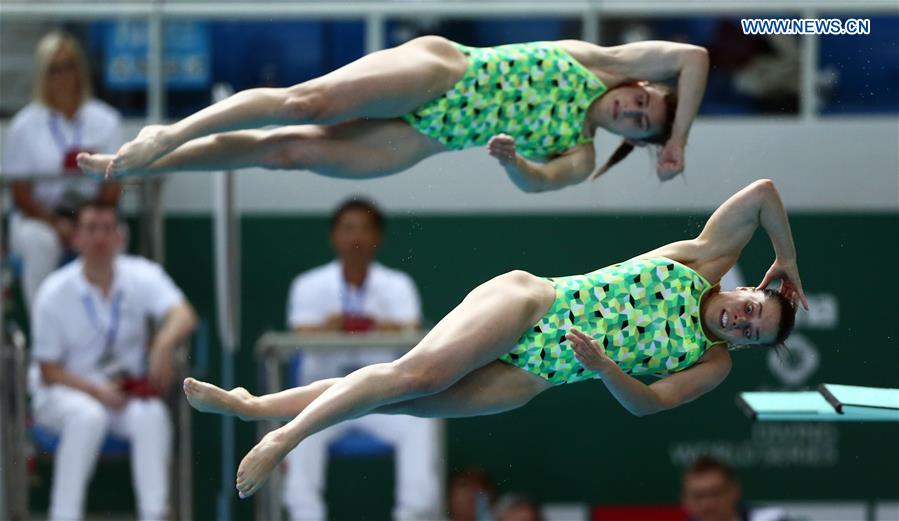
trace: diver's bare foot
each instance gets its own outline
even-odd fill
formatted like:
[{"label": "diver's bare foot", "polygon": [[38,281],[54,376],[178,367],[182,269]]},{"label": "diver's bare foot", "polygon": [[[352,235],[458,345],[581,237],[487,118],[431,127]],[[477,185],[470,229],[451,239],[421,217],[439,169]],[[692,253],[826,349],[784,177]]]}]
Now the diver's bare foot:
[{"label": "diver's bare foot", "polygon": [[236,487],[241,498],[249,497],[258,491],[266,481],[272,472],[288,453],[290,449],[277,429],[265,435],[260,441],[243,459],[238,468],[236,480]]},{"label": "diver's bare foot", "polygon": [[107,154],[91,154],[86,152],[82,152],[77,155],[77,164],[86,175],[96,178],[102,179],[105,175],[108,167],[114,156]]},{"label": "diver's bare foot", "polygon": [[188,377],[183,381],[183,388],[187,399],[193,408],[201,412],[237,416],[244,420],[253,419],[247,404],[255,397],[243,387],[236,387],[230,391],[226,391],[217,386]]},{"label": "diver's bare foot", "polygon": [[159,158],[174,149],[174,145],[165,133],[166,125],[148,125],[141,130],[135,139],[125,144],[121,147],[108,167],[106,173],[108,177],[120,177],[124,175],[137,173],[143,170]]}]

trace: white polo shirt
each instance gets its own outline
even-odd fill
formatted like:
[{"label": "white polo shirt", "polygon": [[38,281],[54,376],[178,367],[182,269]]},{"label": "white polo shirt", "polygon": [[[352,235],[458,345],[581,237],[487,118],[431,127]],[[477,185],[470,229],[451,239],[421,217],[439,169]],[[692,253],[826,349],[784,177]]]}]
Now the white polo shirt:
[{"label": "white polo shirt", "polygon": [[60,362],[66,370],[96,383],[106,382],[110,373],[123,373],[138,376],[146,374],[149,335],[148,320],[151,317],[159,321],[176,305],[184,300],[183,294],[160,265],[141,257],[121,255],[115,261],[113,282],[108,297],[104,297],[98,288],[87,281],[80,258],[50,274],[41,285],[37,293],[32,313],[32,354],[33,366],[30,386],[33,392],[39,392],[43,386],[37,366],[39,362]]},{"label": "white polo shirt", "polygon": [[[287,321],[290,328],[320,325],[333,315],[344,313],[346,307],[352,307],[352,311],[379,321],[412,323],[421,321],[421,307],[418,292],[414,282],[406,273],[386,267],[376,262],[371,263],[363,288],[356,288],[345,282],[340,262],[336,260],[300,274],[294,280],[290,288],[288,299]],[[303,353],[300,374],[301,382],[306,383],[320,379],[346,375],[348,371],[367,365],[392,361],[399,355],[395,350],[368,351],[355,353]]]},{"label": "white polo shirt", "polygon": [[[14,116],[7,130],[2,159],[2,171],[11,178],[28,178],[62,174],[65,154],[70,148],[110,154],[115,153],[122,144],[121,117],[115,109],[99,100],[91,99],[83,104],[71,121],[57,112],[38,102],[31,102]],[[34,184],[34,196],[46,208],[56,208],[67,191],[77,191],[85,199],[94,199],[98,190],[99,182],[82,177],[76,179],[43,181]]]}]

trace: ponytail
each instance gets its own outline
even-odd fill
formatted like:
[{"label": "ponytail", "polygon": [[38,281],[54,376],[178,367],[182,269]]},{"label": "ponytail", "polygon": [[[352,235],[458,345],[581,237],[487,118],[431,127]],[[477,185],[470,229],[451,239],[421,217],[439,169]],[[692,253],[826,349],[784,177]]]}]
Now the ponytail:
[{"label": "ponytail", "polygon": [[594,180],[601,176],[613,166],[621,161],[629,155],[634,148],[634,145],[625,140],[621,142],[621,143],[605,163],[592,175],[590,179]]}]

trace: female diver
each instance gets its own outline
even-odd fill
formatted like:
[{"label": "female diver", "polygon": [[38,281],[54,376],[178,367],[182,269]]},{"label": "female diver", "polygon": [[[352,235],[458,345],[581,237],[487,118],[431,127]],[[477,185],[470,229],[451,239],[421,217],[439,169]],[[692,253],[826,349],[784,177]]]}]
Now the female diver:
[{"label": "female diver", "polygon": [[[477,287],[427,334],[417,346],[394,362],[364,367],[342,378],[329,379],[269,395],[255,397],[241,387],[228,391],[188,377],[183,384],[187,398],[198,411],[237,415],[245,419],[282,419],[290,422],[264,436],[240,463],[236,486],[242,496],[253,495],[284,456],[307,437],[331,425],[370,413],[405,414],[436,417],[459,417],[492,414],[521,407],[538,394],[556,385],[598,378],[623,406],[636,415],[648,415],[690,402],[720,384],[732,368],[728,346],[777,346],[789,335],[795,319],[794,299],[808,307],[801,285],[788,218],[776,188],[770,180],[760,180],[737,192],[715,211],[697,238],[673,242],[628,260],[582,275],[544,279],[519,270],[504,274]],[[721,292],[716,284],[734,264],[759,225],[767,232],[777,257],[758,287]],[[647,385],[631,375],[657,375],[665,378]],[[782,281],[778,292],[766,287],[776,279]]]},{"label": "female diver", "polygon": [[[663,181],[684,170],[684,147],[705,88],[709,60],[703,47],[654,40],[606,48],[578,40],[524,43],[485,48],[467,47],[436,36],[426,36],[361,58],[329,74],[286,88],[259,88],[243,91],[169,126],[148,126],[114,155],[82,154],[78,163],[87,174],[116,176],[189,170],[221,170],[256,166],[273,169],[302,169],[337,178],[368,178],[395,174],[439,152],[486,145],[518,188],[528,192],[551,190],[582,182],[594,172],[596,159],[592,141],[598,127],[624,137],[624,141],[593,177],[600,175],[639,145],[661,145],[656,171]],[[668,87],[653,82],[677,78],[677,97]],[[281,124],[273,129],[239,130]]]}]

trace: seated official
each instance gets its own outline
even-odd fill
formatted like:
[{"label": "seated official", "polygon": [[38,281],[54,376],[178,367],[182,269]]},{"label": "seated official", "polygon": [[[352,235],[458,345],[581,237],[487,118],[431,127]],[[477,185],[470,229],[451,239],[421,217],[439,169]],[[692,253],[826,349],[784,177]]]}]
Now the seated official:
[{"label": "seated official", "polygon": [[[421,317],[420,301],[414,282],[407,274],[385,267],[373,259],[381,243],[384,223],[383,215],[370,201],[350,198],[333,213],[331,223],[331,243],[338,257],[335,261],[300,274],[291,285],[288,308],[288,324],[296,332],[398,330],[418,327]],[[435,420],[401,416],[375,415],[355,420],[318,433],[289,455],[284,498],[292,520],[325,520],[326,511],[322,498],[327,450],[330,444],[352,429],[361,429],[393,445],[396,458],[396,494],[395,519],[436,519],[440,503]],[[368,364],[393,361],[397,356],[395,350],[386,350],[333,353],[311,352],[302,354],[298,376],[301,384],[344,375]]]},{"label": "seated official", "polygon": [[[118,254],[122,239],[116,207],[91,203],[78,212],[74,238],[82,257],[49,275],[38,290],[32,315],[32,365],[30,385],[35,423],[59,435],[60,441],[55,454],[49,520],[77,520],[83,518],[85,493],[102,445],[109,431],[130,441],[133,486],[140,520],[168,520],[169,485],[173,428],[162,396],[170,390],[174,376],[173,352],[195,328],[196,316],[190,304],[161,266],[144,258]],[[151,340],[150,318],[159,326]]]}]

